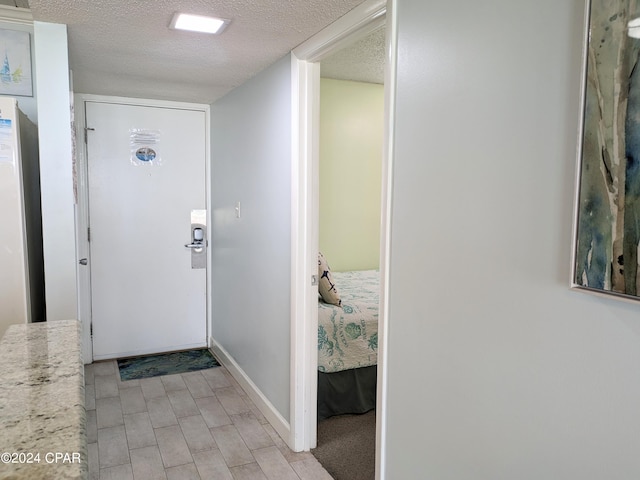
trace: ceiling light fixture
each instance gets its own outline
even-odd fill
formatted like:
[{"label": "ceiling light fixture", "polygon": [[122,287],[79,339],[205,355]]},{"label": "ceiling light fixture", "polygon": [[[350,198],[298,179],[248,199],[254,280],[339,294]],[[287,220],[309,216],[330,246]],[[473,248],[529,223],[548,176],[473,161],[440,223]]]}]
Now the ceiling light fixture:
[{"label": "ceiling light fixture", "polygon": [[636,18],[635,18],[628,22],[627,29],[628,27],[628,31],[627,33],[629,37],[636,38],[640,38],[640,17]]},{"label": "ceiling light fixture", "polygon": [[230,22],[230,20],[223,19],[199,15],[181,13],[177,12],[173,17],[169,28],[175,29],[199,32],[213,34],[218,34],[222,32]]}]

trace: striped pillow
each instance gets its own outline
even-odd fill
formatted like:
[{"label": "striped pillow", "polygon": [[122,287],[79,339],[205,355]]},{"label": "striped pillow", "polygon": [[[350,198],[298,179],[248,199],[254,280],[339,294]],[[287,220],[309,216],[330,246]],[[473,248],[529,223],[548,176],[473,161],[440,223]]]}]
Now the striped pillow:
[{"label": "striped pillow", "polygon": [[325,258],[320,251],[318,254],[318,270],[319,284],[318,282],[320,297],[321,295],[323,301],[330,304],[341,306],[341,300],[331,273],[330,268]]}]

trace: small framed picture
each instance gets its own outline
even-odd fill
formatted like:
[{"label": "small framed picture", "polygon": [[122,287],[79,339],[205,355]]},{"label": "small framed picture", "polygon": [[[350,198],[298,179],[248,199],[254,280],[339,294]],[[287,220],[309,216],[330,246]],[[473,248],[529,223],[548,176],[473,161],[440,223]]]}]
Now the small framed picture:
[{"label": "small framed picture", "polygon": [[585,37],[584,61],[586,66],[583,88],[584,98],[577,184],[573,270],[573,287],[640,301],[640,5],[636,2],[615,2],[604,0],[589,0],[587,6],[588,33]]},{"label": "small framed picture", "polygon": [[32,74],[31,53],[30,36],[29,32],[25,32],[12,30],[0,29],[0,95],[25,96],[33,96],[32,83]]}]

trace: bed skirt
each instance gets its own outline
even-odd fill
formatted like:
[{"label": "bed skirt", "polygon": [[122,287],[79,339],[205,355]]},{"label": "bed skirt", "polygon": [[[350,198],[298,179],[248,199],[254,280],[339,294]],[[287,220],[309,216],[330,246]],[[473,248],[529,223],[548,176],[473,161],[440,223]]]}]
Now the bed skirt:
[{"label": "bed skirt", "polygon": [[331,373],[318,372],[318,402],[317,407],[318,421],[335,415],[350,414],[362,414],[376,408],[376,397],[377,365]]}]

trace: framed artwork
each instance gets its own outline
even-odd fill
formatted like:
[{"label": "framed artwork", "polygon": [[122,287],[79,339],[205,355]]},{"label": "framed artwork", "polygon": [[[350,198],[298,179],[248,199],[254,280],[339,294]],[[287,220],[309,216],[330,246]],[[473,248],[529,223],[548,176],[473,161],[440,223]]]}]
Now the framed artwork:
[{"label": "framed artwork", "polygon": [[640,300],[640,33],[640,0],[591,0],[587,5],[588,32],[584,57],[586,66],[583,89],[584,97],[577,177],[576,206],[574,232],[573,287],[632,299]]},{"label": "framed artwork", "polygon": [[0,60],[3,64],[0,68],[0,95],[27,96],[33,96],[32,85],[32,72],[31,57],[30,34],[26,32],[12,30],[0,29]]}]

